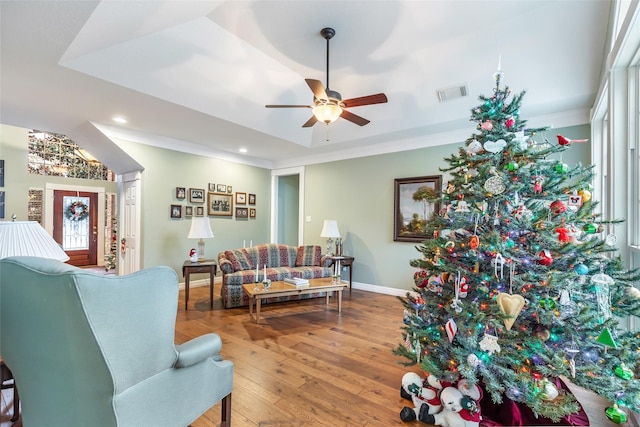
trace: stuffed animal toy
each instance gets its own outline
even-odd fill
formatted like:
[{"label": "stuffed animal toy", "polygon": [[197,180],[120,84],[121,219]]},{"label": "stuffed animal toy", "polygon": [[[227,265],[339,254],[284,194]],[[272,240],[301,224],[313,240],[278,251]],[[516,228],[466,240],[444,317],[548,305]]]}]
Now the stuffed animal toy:
[{"label": "stuffed animal toy", "polygon": [[191,261],[193,262],[197,262],[198,260],[198,253],[196,249],[194,248],[193,247],[190,251],[189,256]]},{"label": "stuffed animal toy", "polygon": [[442,384],[437,378],[432,375],[428,375],[424,382],[417,373],[410,372],[403,376],[402,381],[401,396],[412,400],[414,408],[404,407],[400,414],[401,421],[412,421],[418,419],[419,413],[430,414],[436,413],[441,410],[441,406],[439,394],[442,388]]},{"label": "stuffed animal toy", "polygon": [[[478,427],[481,419],[479,408],[477,402],[469,396],[462,393],[458,388],[450,387],[445,387],[442,391],[440,397],[442,404],[442,409],[439,413],[433,414],[426,413],[421,410],[418,415],[418,419],[423,422],[444,427]],[[473,394],[477,392],[473,386],[465,385],[463,388]]]}]

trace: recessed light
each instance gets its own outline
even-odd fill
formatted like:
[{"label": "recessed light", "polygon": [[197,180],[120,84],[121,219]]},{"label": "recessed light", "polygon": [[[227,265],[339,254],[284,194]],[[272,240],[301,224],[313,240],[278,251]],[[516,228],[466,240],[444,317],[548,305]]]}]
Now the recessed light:
[{"label": "recessed light", "polygon": [[247,153],[248,150],[245,148],[240,148],[238,151],[241,153]]},{"label": "recessed light", "polygon": [[112,120],[118,123],[125,124],[123,123],[127,123],[127,120],[125,118],[118,116],[114,117],[113,116]]}]

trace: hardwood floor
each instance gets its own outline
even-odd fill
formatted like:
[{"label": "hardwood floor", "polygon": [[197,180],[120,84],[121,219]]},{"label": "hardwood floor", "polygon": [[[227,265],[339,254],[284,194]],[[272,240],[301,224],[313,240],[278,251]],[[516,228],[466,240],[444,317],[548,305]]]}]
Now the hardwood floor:
[{"label": "hardwood floor", "polygon": [[[399,396],[400,380],[407,370],[390,351],[401,339],[402,306],[395,297],[356,290],[343,293],[343,313],[338,315],[335,300],[327,307],[323,298],[298,302],[263,305],[260,324],[249,318],[248,307],[224,310],[217,293],[212,311],[209,307],[208,286],[191,288],[188,312],[184,310],[184,291],[180,293],[176,330],[176,342],[180,343],[208,332],[219,333],[223,342],[222,355],[235,363],[232,405],[232,427],[363,426],[428,426],[419,422],[402,422],[399,417],[400,409],[408,403]],[[604,415],[604,407],[611,406],[609,402],[592,393],[573,386],[573,391],[587,412],[592,427],[614,426]],[[210,427],[219,425],[220,407],[219,403],[193,423],[192,427]],[[10,398],[5,392],[0,400],[0,427],[10,427]],[[637,418],[631,416],[625,427],[638,426]]]},{"label": "hardwood floor", "polygon": [[[323,298],[297,302],[264,305],[259,325],[249,318],[248,308],[224,309],[217,294],[214,301],[214,311],[209,308],[208,287],[191,288],[188,312],[184,310],[184,295],[181,291],[175,342],[180,343],[204,333],[216,332],[223,340],[222,355],[235,363],[231,424],[235,427],[250,426],[428,426],[419,422],[402,422],[399,417],[399,410],[409,402],[399,397],[400,379],[408,369],[397,363],[401,360],[390,352],[401,340],[402,307],[396,297],[356,290],[344,292],[342,314],[338,314],[335,300],[327,307]],[[585,408],[592,426],[614,425],[604,416],[604,409],[610,403],[593,393],[573,387],[575,395]],[[207,427],[219,425],[221,405],[217,405],[192,424],[193,427]],[[629,426],[638,425],[632,420],[623,425]]]}]

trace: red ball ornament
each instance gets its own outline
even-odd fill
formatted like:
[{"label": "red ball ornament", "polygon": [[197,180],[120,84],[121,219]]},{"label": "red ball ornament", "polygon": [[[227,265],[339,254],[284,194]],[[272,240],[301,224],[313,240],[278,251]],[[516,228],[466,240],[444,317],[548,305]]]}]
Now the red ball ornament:
[{"label": "red ball ornament", "polygon": [[512,116],[511,118],[508,118],[505,123],[506,127],[509,128],[513,127],[515,124],[515,120]]},{"label": "red ball ornament", "polygon": [[550,208],[553,213],[557,215],[565,212],[566,210],[566,205],[559,199],[551,203]]},{"label": "red ball ornament", "polygon": [[549,266],[553,263],[553,258],[551,254],[548,250],[543,250],[539,253],[539,257],[537,261],[539,265]]}]

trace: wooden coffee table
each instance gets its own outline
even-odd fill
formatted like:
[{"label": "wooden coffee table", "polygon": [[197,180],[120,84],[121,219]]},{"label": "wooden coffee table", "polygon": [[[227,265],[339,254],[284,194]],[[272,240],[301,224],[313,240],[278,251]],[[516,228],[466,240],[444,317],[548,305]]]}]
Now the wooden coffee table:
[{"label": "wooden coffee table", "polygon": [[261,303],[262,299],[284,296],[299,295],[321,292],[326,292],[326,304],[329,304],[330,293],[334,291],[338,293],[338,312],[341,312],[342,292],[349,284],[343,281],[335,282],[330,278],[319,278],[315,279],[309,279],[309,286],[305,287],[300,287],[281,281],[272,282],[271,286],[268,290],[264,290],[261,283],[258,284],[258,291],[255,283],[247,284],[243,284],[243,290],[249,297],[249,312],[251,317],[253,314],[253,306],[255,300],[256,310],[256,324],[259,320]]}]

